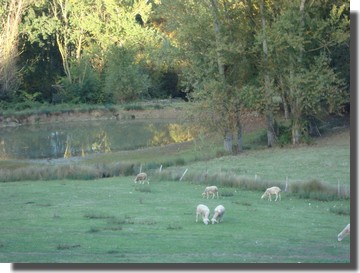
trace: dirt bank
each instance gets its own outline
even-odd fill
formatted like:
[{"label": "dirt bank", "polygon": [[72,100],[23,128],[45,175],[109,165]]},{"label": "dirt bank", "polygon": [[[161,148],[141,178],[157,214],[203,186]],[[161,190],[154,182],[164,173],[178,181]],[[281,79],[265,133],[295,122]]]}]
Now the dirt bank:
[{"label": "dirt bank", "polygon": [[[5,116],[0,116],[0,127],[14,127],[24,125],[68,122],[79,121],[110,120],[110,119],[117,120],[146,119],[163,119],[161,118],[184,120],[190,108],[188,104],[178,104],[170,105],[168,104],[158,108],[157,107],[146,105],[139,110],[135,109],[127,110],[119,107],[92,109],[87,110],[81,109],[77,110],[77,109],[41,112],[37,113],[22,113],[20,112]],[[265,121],[263,117],[254,111],[244,111],[241,118],[244,132],[250,132],[265,128]]]},{"label": "dirt bank", "polygon": [[157,118],[181,118],[184,114],[184,110],[180,109],[159,109],[137,110],[116,110],[100,109],[85,111],[78,111],[74,110],[70,111],[62,112],[38,113],[34,114],[15,114],[5,117],[0,115],[0,127],[10,127],[34,124],[52,123],[63,122],[80,121],[97,120],[107,120],[111,119],[122,120],[136,119]]}]

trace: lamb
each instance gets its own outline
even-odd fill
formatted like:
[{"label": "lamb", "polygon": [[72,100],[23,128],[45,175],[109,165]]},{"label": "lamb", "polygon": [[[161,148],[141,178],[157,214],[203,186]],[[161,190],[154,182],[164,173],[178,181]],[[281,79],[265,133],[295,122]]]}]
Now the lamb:
[{"label": "lamb", "polygon": [[202,194],[202,195],[204,198],[206,194],[207,199],[209,198],[209,194],[212,194],[212,200],[215,196],[216,193],[217,197],[218,198],[219,198],[218,194],[218,190],[217,186],[209,186],[208,188],[207,186]]},{"label": "lamb", "polygon": [[200,204],[199,204],[196,209],[196,222],[198,222],[198,219],[199,215],[201,216],[205,225],[208,225],[209,221],[209,215],[210,211],[208,207],[206,205]]},{"label": "lamb", "polygon": [[149,185],[149,182],[147,178],[147,174],[143,172],[142,172],[138,174],[137,175],[134,180],[135,184],[136,183],[139,181],[140,184],[142,182],[143,185],[145,182],[146,181]]},{"label": "lamb", "polygon": [[214,214],[211,220],[212,224],[221,222],[222,219],[225,212],[225,209],[223,205],[218,205],[214,210]]},{"label": "lamb", "polygon": [[338,241],[342,241],[344,238],[345,237],[348,235],[350,235],[350,224],[349,224],[338,234],[337,239],[338,237]]},{"label": "lamb", "polygon": [[262,199],[267,196],[268,196],[268,200],[271,201],[272,201],[271,196],[272,194],[276,195],[276,197],[275,201],[277,201],[278,197],[280,201],[281,199],[281,194],[280,196],[281,189],[279,187],[273,186],[275,187],[271,187],[267,189],[266,190],[262,196],[261,195],[261,199]]}]

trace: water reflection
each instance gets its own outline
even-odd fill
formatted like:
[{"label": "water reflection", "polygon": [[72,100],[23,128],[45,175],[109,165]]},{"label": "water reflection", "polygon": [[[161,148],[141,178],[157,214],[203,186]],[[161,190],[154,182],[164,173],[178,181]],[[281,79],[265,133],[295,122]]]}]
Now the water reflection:
[{"label": "water reflection", "polygon": [[69,158],[75,156],[83,156],[94,153],[105,153],[113,151],[130,150],[143,147],[154,146],[187,141],[192,140],[196,135],[196,127],[189,125],[183,125],[170,121],[163,120],[145,121],[119,121],[110,120],[106,121],[68,122],[67,123],[34,125],[6,128],[1,128],[0,135],[0,159],[8,159],[12,158],[19,159],[61,158],[62,157]]},{"label": "water reflection", "polygon": [[153,136],[149,143],[153,146],[157,146],[162,145],[173,143],[179,143],[188,141],[193,140],[196,135],[197,130],[195,126],[186,124],[186,125],[174,123],[169,123],[165,129],[165,131],[163,127],[160,131],[153,123],[148,126],[148,130],[152,132]]}]

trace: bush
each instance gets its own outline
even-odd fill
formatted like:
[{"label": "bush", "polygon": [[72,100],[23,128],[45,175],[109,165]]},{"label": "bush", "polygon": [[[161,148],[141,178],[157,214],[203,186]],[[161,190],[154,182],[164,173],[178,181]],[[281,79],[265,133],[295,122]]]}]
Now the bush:
[{"label": "bush", "polygon": [[105,74],[104,91],[110,98],[116,102],[125,102],[138,99],[142,94],[146,93],[150,85],[150,81],[148,75],[143,70],[140,65],[136,63],[133,55],[134,53],[122,47],[113,47],[109,52],[107,59],[107,64],[105,70]]},{"label": "bush", "polygon": [[0,169],[0,182],[20,181],[29,180],[56,180],[63,179],[86,180],[99,179],[99,178],[119,176],[122,175],[127,176],[134,175],[134,164],[126,163],[117,163],[115,164],[106,164],[84,165],[71,164],[63,165],[35,166],[24,167],[13,170]]},{"label": "bush", "polygon": [[337,189],[329,185],[326,185],[317,180],[309,180],[311,181],[300,183],[292,184],[290,188],[290,192],[301,198],[308,199],[313,199],[321,201],[329,201],[339,199],[342,197],[338,196]]},{"label": "bush", "polygon": [[291,144],[292,140],[292,133],[291,126],[282,125],[278,125],[276,129],[277,141],[278,144],[282,146],[283,145]]},{"label": "bush", "polygon": [[95,71],[90,62],[90,61],[84,58],[79,62],[75,62],[71,64],[71,74],[72,78],[70,83],[68,77],[62,77],[59,83],[56,87],[56,92],[52,98],[54,103],[66,102],[83,103],[102,103],[106,101],[105,95],[102,91],[100,87],[100,81],[99,74]]}]

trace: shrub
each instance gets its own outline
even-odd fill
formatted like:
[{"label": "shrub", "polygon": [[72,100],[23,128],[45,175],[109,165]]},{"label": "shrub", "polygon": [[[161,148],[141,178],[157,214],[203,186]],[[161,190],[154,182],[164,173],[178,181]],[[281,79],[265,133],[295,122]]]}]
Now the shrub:
[{"label": "shrub", "polygon": [[301,198],[308,199],[313,199],[321,201],[329,201],[339,199],[343,197],[339,196],[338,195],[337,190],[334,186],[324,184],[317,180],[309,180],[311,181],[293,184],[292,184],[290,188],[290,192]]},{"label": "shrub", "polygon": [[277,141],[278,144],[282,146],[282,145],[286,145],[291,143],[292,141],[292,135],[291,126],[279,125],[278,125],[276,129]]},{"label": "shrub", "polygon": [[64,102],[85,103],[101,103],[105,101],[105,96],[100,87],[100,79],[98,74],[93,67],[90,62],[87,58],[82,58],[80,62],[72,62],[71,69],[72,80],[70,83],[69,78],[65,76],[60,79],[60,83],[56,87],[56,92],[53,96],[53,101],[56,103]]},{"label": "shrub", "polygon": [[145,94],[150,86],[150,81],[148,76],[138,63],[136,63],[134,53],[129,50],[122,47],[114,47],[109,50],[107,58],[107,64],[105,68],[105,73],[104,92],[112,99],[116,102],[126,102],[140,98],[142,94]]}]

